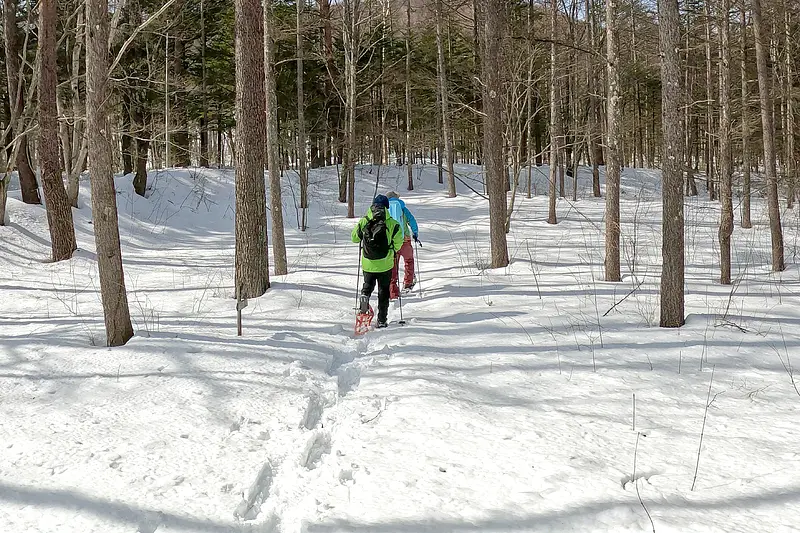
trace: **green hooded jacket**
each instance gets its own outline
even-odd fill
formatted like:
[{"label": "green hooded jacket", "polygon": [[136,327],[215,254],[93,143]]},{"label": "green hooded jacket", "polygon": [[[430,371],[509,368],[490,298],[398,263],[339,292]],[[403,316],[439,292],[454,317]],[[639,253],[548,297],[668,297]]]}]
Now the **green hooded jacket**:
[{"label": "green hooded jacket", "polygon": [[[385,213],[387,230],[387,239],[389,243],[389,251],[386,257],[376,260],[371,260],[362,256],[362,268],[364,272],[377,273],[381,273],[391,270],[394,266],[394,254],[403,246],[403,233],[399,225],[391,216],[388,209],[385,209]],[[351,233],[351,238],[353,243],[360,243],[362,239],[363,229],[367,222],[373,218],[372,206],[365,216],[361,218]]]}]

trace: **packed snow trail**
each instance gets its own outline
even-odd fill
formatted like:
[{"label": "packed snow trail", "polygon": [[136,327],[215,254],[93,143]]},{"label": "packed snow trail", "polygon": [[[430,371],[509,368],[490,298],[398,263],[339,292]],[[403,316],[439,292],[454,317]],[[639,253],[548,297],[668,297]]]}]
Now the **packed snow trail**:
[{"label": "packed snow trail", "polygon": [[[687,199],[687,325],[679,330],[657,329],[660,204],[657,173],[626,170],[623,186],[623,284],[602,283],[603,201],[589,198],[591,186],[583,174],[579,202],[559,201],[559,226],[545,225],[546,197],[519,200],[509,240],[511,267],[488,271],[487,203],[465,189],[457,199],[446,199],[431,168],[420,172],[415,192],[403,193],[404,169],[383,167],[379,189],[397,189],[420,222],[422,295],[403,298],[405,325],[352,338],[358,248],[348,242],[353,223],[335,200],[335,168],[312,173],[311,226],[306,233],[286,229],[291,275],[273,279],[273,289],[244,310],[244,337],[236,338],[233,293],[233,183],[230,171],[152,173],[148,199],[133,196],[128,178],[118,179],[124,264],[137,336],[124,348],[104,349],[89,209],[75,211],[80,251],[71,263],[43,264],[48,248],[44,211],[9,200],[13,226],[0,229],[0,267],[10,274],[0,284],[0,451],[0,531],[80,532],[256,531],[261,532],[342,531],[645,531],[651,528],[644,504],[659,531],[795,531],[800,519],[798,396],[785,366],[800,346],[800,284],[795,263],[783,274],[770,274],[768,229],[762,203],[754,211],[755,230],[734,232],[736,289],[714,285],[717,204]],[[357,213],[366,211],[378,175],[375,168],[359,167]],[[695,491],[690,492],[712,367],[715,373]],[[786,217],[787,248],[797,247],[798,220]],[[285,220],[294,220],[292,200],[287,198]],[[390,322],[399,320],[399,304],[390,307]],[[546,184],[546,171],[535,180],[539,191]]]}]

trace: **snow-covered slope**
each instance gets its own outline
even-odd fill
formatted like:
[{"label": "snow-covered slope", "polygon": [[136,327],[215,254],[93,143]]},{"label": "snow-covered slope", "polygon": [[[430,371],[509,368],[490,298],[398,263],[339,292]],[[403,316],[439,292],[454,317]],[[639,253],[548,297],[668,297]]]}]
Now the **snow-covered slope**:
[{"label": "snow-covered slope", "polygon": [[[244,309],[244,336],[237,339],[233,287],[233,174],[229,171],[165,171],[151,173],[148,199],[134,196],[128,177],[117,180],[125,275],[136,336],[124,348],[105,348],[88,195],[74,213],[80,251],[68,263],[50,264],[45,211],[9,198],[10,225],[0,231],[0,532],[270,532],[649,531],[672,532],[796,532],[800,521],[800,392],[793,386],[791,364],[800,367],[800,274],[797,267],[798,223],[796,212],[785,212],[788,271],[770,273],[769,233],[763,202],[755,202],[754,229],[734,231],[734,286],[718,286],[716,231],[719,206],[701,199],[686,199],[687,325],[675,330],[657,329],[661,215],[658,172],[626,169],[623,187],[623,283],[602,282],[604,200],[592,198],[588,175],[581,173],[577,202],[559,200],[559,225],[546,225],[547,198],[518,198],[509,241],[511,266],[489,271],[487,208],[475,167],[460,166],[459,198],[447,199],[432,167],[417,170],[417,191],[405,193],[405,169],[359,167],[357,212],[364,213],[375,190],[398,189],[421,224],[419,254],[421,289],[401,302],[406,325],[399,327],[400,303],[392,304],[390,329],[352,337],[358,249],[348,241],[353,222],[335,200],[336,168],[312,171],[310,230],[287,229],[290,275],[273,278],[273,289]],[[286,226],[296,224],[293,176],[283,184]],[[546,191],[547,167],[533,170],[536,192]]]}]

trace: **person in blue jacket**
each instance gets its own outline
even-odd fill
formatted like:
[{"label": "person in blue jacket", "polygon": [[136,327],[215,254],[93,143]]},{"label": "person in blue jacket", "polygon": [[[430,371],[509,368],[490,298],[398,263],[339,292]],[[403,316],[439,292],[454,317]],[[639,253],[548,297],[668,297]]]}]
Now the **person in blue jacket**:
[{"label": "person in blue jacket", "polygon": [[404,290],[410,290],[415,285],[414,252],[411,239],[418,243],[418,226],[415,218],[395,191],[389,191],[386,195],[389,200],[389,211],[392,218],[397,221],[403,234],[403,244],[395,256],[390,288],[390,299],[396,299],[400,296],[399,283],[399,261],[402,256],[404,260],[404,275],[403,286]]}]

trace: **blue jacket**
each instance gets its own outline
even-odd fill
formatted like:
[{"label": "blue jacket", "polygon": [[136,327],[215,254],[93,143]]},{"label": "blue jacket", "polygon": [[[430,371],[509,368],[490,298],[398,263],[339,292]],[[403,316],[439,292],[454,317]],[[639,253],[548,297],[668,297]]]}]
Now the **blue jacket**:
[{"label": "blue jacket", "polygon": [[[389,198],[389,211],[392,218],[398,222],[403,233],[404,238],[407,237],[418,234],[418,228],[417,223],[414,217],[406,207],[404,202],[398,198]],[[410,225],[410,235],[408,230]]]}]

